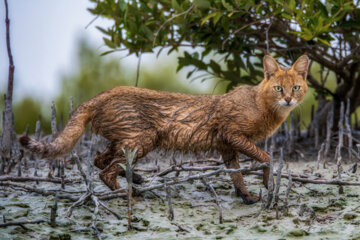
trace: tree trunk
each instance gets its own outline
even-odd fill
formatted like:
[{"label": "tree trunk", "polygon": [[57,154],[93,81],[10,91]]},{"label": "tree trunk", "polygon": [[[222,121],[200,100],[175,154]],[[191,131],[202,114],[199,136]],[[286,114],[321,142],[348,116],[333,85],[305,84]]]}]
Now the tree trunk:
[{"label": "tree trunk", "polygon": [[9,61],[8,89],[7,94],[5,98],[5,108],[3,122],[3,132],[1,144],[1,153],[4,158],[10,158],[12,142],[13,134],[13,123],[12,102],[13,90],[14,72],[15,68],[11,51],[10,42],[10,21],[8,15],[8,5],[7,0],[4,1],[5,5],[6,17],[5,16],[6,32],[6,37],[7,49]]}]

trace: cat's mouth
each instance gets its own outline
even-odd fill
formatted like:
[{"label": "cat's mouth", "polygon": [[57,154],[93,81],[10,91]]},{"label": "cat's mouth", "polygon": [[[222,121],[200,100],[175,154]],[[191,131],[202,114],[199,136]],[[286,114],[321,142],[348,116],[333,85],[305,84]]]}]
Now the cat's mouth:
[{"label": "cat's mouth", "polygon": [[284,107],[292,107],[296,105],[297,103],[298,102],[294,99],[290,99],[292,100],[288,101],[284,99],[281,100],[277,103],[280,103],[278,104]]}]

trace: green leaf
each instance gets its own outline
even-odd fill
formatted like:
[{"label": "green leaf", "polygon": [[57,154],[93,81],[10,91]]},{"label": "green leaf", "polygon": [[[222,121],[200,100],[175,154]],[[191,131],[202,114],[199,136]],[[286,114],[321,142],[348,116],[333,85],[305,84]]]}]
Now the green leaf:
[{"label": "green leaf", "polygon": [[183,12],[183,10],[179,4],[178,4],[177,0],[172,0],[171,2],[172,8],[176,10],[178,12]]},{"label": "green leaf", "polygon": [[201,22],[201,26],[205,24],[208,20],[214,17],[218,14],[218,12],[214,12],[208,15],[204,18],[203,18]]},{"label": "green leaf", "polygon": [[221,12],[217,12],[216,15],[213,20],[214,25],[216,25],[223,15],[223,13]]},{"label": "green leaf", "polygon": [[209,64],[211,68],[215,73],[219,73],[221,72],[221,68],[220,65],[215,62],[216,61],[211,60]]},{"label": "green leaf", "polygon": [[210,2],[207,0],[194,0],[194,2],[193,2],[195,6],[199,8],[206,9],[210,8],[211,6]]},{"label": "green leaf", "polygon": [[110,40],[106,38],[103,38],[104,41],[107,46],[111,48],[116,48],[117,47],[115,43],[114,43]]},{"label": "green leaf", "polygon": [[226,2],[226,0],[222,0],[222,2],[221,0],[222,4],[227,10],[232,12],[234,10],[233,6]]},{"label": "green leaf", "polygon": [[317,38],[320,42],[328,46],[330,46],[330,44],[327,40],[319,38]]},{"label": "green leaf", "polygon": [[126,172],[126,166],[123,164],[121,163],[117,163],[123,168]]},{"label": "green leaf", "polygon": [[110,32],[98,26],[95,27],[104,34],[107,35],[111,36],[111,34],[109,33]]},{"label": "green leaf", "polygon": [[111,53],[116,52],[113,50],[109,50],[111,51],[107,51],[100,54],[100,56],[104,56]]}]

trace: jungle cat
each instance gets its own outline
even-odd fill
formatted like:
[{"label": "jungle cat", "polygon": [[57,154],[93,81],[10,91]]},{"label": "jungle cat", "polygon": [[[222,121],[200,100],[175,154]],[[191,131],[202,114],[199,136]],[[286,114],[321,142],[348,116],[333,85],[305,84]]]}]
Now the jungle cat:
[{"label": "jungle cat", "polygon": [[[238,154],[242,153],[262,163],[269,162],[269,155],[254,145],[260,140],[273,134],[287,117],[290,112],[303,100],[308,88],[306,82],[309,60],[306,55],[301,56],[290,68],[282,68],[271,56],[266,55],[263,62],[264,66],[264,79],[256,86],[242,85],[223,95],[193,95],[158,91],[126,86],[117,87],[101,93],[78,107],[68,122],[64,130],[51,142],[40,142],[25,136],[21,137],[19,141],[26,148],[44,158],[57,157],[64,155],[70,152],[84,131],[86,124],[90,122],[95,133],[99,134],[109,140],[109,144],[103,153],[95,157],[94,164],[101,169],[100,178],[111,190],[120,189],[117,179],[118,175],[125,175],[123,170],[119,163],[124,163],[125,159],[122,149],[137,149],[134,162],[157,147],[168,149],[188,151],[198,151],[215,150],[219,151],[227,168],[239,168]],[[259,197],[250,195],[244,184],[242,173],[230,173],[237,194],[247,205],[258,201]],[[267,188],[268,183],[269,168],[264,168],[263,181]],[[141,180],[141,176],[134,174],[134,180]]]}]

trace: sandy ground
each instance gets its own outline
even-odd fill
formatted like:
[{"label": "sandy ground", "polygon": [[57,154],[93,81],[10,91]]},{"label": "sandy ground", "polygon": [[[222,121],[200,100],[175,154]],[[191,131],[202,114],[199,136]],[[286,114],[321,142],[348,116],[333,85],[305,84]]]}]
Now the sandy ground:
[{"label": "sandy ground", "polygon": [[[280,191],[280,219],[275,219],[276,213],[275,209],[263,210],[261,202],[251,205],[245,205],[240,198],[236,197],[229,176],[222,174],[220,176],[209,178],[209,182],[213,185],[221,201],[223,208],[224,224],[219,224],[219,214],[214,199],[200,181],[176,185],[171,187],[173,205],[175,216],[173,221],[168,220],[168,208],[164,190],[155,190],[157,197],[151,193],[146,193],[141,197],[136,198],[133,207],[133,223],[135,230],[127,231],[127,205],[126,200],[118,199],[107,201],[108,206],[117,211],[124,219],[118,220],[100,208],[97,224],[103,239],[238,239],[353,239],[360,239],[360,204],[359,200],[360,186],[344,186],[344,193],[340,195],[338,186],[294,183],[290,194],[288,216],[283,210],[285,191],[288,183],[287,179],[282,180]],[[72,201],[60,199],[58,205],[57,227],[53,228],[47,223],[28,225],[29,231],[18,226],[14,226],[0,229],[0,239],[97,239],[90,227],[92,214],[94,206],[90,204],[75,209],[70,220],[64,216]],[[53,196],[45,197],[37,194],[20,191],[16,189],[0,187],[0,215],[5,215],[7,221],[13,221],[42,219],[49,220],[51,206],[55,200]],[[332,164],[326,169],[317,170],[314,162],[291,162],[287,165],[293,173],[299,173],[331,179],[337,176],[336,165]],[[262,178],[255,176],[246,176],[247,186],[252,193],[258,194],[261,187],[264,198],[267,193],[262,184]],[[351,165],[344,165],[345,172],[342,176],[343,180],[354,181],[359,181],[359,173],[352,174],[347,171]],[[65,190],[74,192],[85,191],[85,183],[67,184]],[[95,191],[109,191],[94,173]],[[40,183],[37,187],[47,189],[58,189],[60,184]],[[80,178],[77,168],[65,171],[68,178]],[[45,176],[46,165],[44,160],[39,167],[44,170],[41,174]],[[150,168],[151,163],[142,163],[137,167]],[[24,171],[25,175],[32,175],[33,169],[29,168]],[[119,178],[122,186],[126,188],[126,180]],[[307,209],[304,213],[300,213],[300,208]],[[150,174],[141,173],[150,179]],[[29,185],[36,186],[36,183],[28,182]],[[146,182],[143,186],[150,183]]]}]

